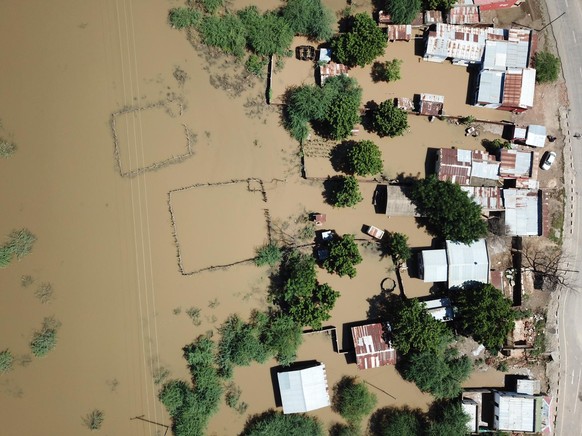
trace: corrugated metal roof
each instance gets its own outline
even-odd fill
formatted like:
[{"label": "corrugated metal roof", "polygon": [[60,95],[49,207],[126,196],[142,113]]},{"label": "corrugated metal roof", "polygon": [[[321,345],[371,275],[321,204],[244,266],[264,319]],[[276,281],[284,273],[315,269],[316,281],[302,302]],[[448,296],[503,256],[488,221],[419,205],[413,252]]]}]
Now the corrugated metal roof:
[{"label": "corrugated metal roof", "polygon": [[538,191],[522,189],[511,189],[503,189],[505,213],[505,223],[507,227],[507,234],[513,236],[538,236],[540,233],[540,197]]},{"label": "corrugated metal roof", "polygon": [[462,399],[462,404],[463,412],[471,418],[467,421],[466,426],[467,432],[472,433],[477,432],[479,422],[477,418],[477,414],[478,406],[476,402],[472,400],[466,399]]},{"label": "corrugated metal roof", "polygon": [[300,370],[280,372],[277,374],[283,409],[285,414],[294,413],[301,413],[325,407],[330,405],[327,381],[324,364],[320,364],[316,366]]},{"label": "corrugated metal roof", "polygon": [[540,394],[541,390],[541,384],[540,380],[518,379],[517,384],[516,392],[522,394],[535,395]]},{"label": "corrugated metal roof", "polygon": [[520,107],[525,108],[529,108],[533,107],[535,90],[536,70],[532,68],[527,68],[522,71],[521,91],[519,103]]},{"label": "corrugated metal roof", "polygon": [[491,31],[491,29],[460,26],[449,24],[437,23],[434,31],[429,32],[425,54],[425,58],[435,57],[443,59],[450,58],[472,62],[481,62],[486,40],[490,31],[495,34],[495,30]]},{"label": "corrugated metal roof", "polygon": [[423,279],[424,282],[443,282],[447,281],[448,269],[446,250],[442,249],[436,250],[423,250],[421,253],[421,267]]},{"label": "corrugated metal roof", "polygon": [[422,301],[428,313],[436,319],[443,322],[453,320],[454,315],[451,303],[449,298],[444,297],[430,300]]},{"label": "corrugated metal roof", "polygon": [[514,129],[513,136],[513,140],[526,140],[527,130],[527,128],[524,128],[515,126]]},{"label": "corrugated metal roof", "polygon": [[495,400],[495,426],[497,430],[516,431],[520,431],[533,432],[535,428],[536,404],[536,397],[532,396],[506,392],[495,392],[494,398]]},{"label": "corrugated metal roof", "polygon": [[514,108],[520,107],[521,96],[522,90],[522,82],[523,74],[522,70],[509,70],[504,74],[503,89],[502,106],[516,107]]},{"label": "corrugated metal roof", "polygon": [[375,368],[377,367],[396,364],[396,351],[390,344],[385,342],[384,330],[381,323],[375,323],[362,326],[352,327],[351,331],[354,345],[358,369],[364,369]]},{"label": "corrugated metal roof", "polygon": [[424,19],[424,23],[426,24],[430,24],[441,23],[443,22],[442,12],[438,10],[429,10],[425,11]]},{"label": "corrugated metal roof", "polygon": [[489,260],[485,240],[481,239],[469,245],[446,241],[447,254],[449,263],[448,268],[448,281],[449,287],[459,286],[468,281],[475,281],[485,283],[489,283]]},{"label": "corrugated metal roof", "polygon": [[484,179],[491,180],[499,180],[499,162],[494,162],[487,160],[475,160],[472,162],[471,177],[474,178]]},{"label": "corrugated metal roof", "polygon": [[387,28],[388,41],[396,41],[403,40],[408,41],[411,39],[412,31],[412,26],[403,24],[401,25],[388,25]]},{"label": "corrugated metal roof", "polygon": [[462,185],[469,185],[471,172],[471,151],[467,150],[445,149],[438,149],[437,156],[436,172],[439,180],[450,181]]},{"label": "corrugated metal roof", "polygon": [[505,178],[528,178],[532,176],[533,160],[533,152],[524,152],[512,149],[508,150],[503,149],[500,153],[500,163],[499,174]]},{"label": "corrugated metal roof", "polygon": [[521,41],[504,41],[486,40],[485,53],[483,64],[483,69],[498,70],[503,71],[509,68],[524,68],[528,67],[529,61],[529,41],[525,42]]},{"label": "corrugated metal roof", "polygon": [[410,193],[410,187],[402,186],[387,185],[386,211],[385,212],[387,216],[419,216],[416,206],[412,202],[409,197]]},{"label": "corrugated metal roof", "polygon": [[485,210],[493,211],[496,210],[503,210],[503,204],[501,194],[501,189],[497,187],[482,187],[464,186],[460,188],[469,194],[468,195]]},{"label": "corrugated metal roof", "polygon": [[424,115],[429,115],[436,116],[441,114],[443,109],[444,103],[444,96],[430,94],[420,93],[420,113]]},{"label": "corrugated metal roof", "polygon": [[547,133],[545,126],[537,125],[529,125],[527,129],[526,145],[537,147],[544,147]]},{"label": "corrugated metal roof", "polygon": [[480,104],[500,104],[502,100],[502,95],[503,73],[498,71],[486,70],[482,70],[479,76],[479,87],[477,101]]},{"label": "corrugated metal roof", "polygon": [[479,7],[475,5],[457,5],[450,10],[448,14],[448,24],[475,24],[480,22]]},{"label": "corrugated metal roof", "polygon": [[345,74],[347,77],[349,68],[347,66],[330,61],[326,64],[320,66],[320,74],[321,84],[322,86],[327,78]]}]

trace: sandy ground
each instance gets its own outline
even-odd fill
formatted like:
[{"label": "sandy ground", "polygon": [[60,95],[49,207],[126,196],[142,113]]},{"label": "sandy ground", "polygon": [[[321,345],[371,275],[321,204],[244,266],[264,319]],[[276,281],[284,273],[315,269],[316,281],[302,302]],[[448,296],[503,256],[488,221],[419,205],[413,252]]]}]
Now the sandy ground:
[{"label": "sandy ground", "polygon": [[[298,178],[298,145],[281,129],[279,113],[262,105],[263,83],[246,78],[226,82],[222,75],[234,68],[231,60],[212,59],[211,65],[190,45],[184,33],[170,29],[166,22],[167,10],[180,2],[153,0],[109,0],[87,3],[58,0],[49,4],[40,1],[0,5],[0,47],[6,60],[0,66],[0,114],[3,135],[19,144],[15,157],[0,162],[2,176],[0,234],[7,235],[13,228],[26,227],[39,237],[31,255],[0,271],[0,349],[9,348],[21,361],[11,373],[0,376],[0,414],[4,435],[82,434],[81,417],[96,407],[106,412],[102,434],[140,435],[162,433],[166,428],[131,418],[140,416],[165,425],[170,421],[156,397],[159,388],[152,376],[162,366],[174,377],[188,377],[180,349],[198,335],[217,327],[231,312],[246,317],[253,308],[266,308],[267,271],[248,265],[187,276],[180,273],[168,202],[168,192],[197,184],[255,177],[265,180],[270,216],[282,224],[305,211],[328,213],[327,227],[365,239],[361,226],[372,224],[409,234],[412,247],[429,247],[433,240],[410,218],[389,218],[375,212],[371,203],[375,184],[361,184],[365,200],[355,208],[339,212],[323,203],[321,183]],[[263,203],[245,190],[199,190],[193,198],[180,198],[179,235],[188,252],[189,268],[246,257],[264,240]],[[405,57],[403,76],[415,79],[388,85],[373,84],[365,70],[352,70],[364,88],[364,99],[382,99],[425,91],[445,94],[452,113],[474,113],[464,102],[466,70],[448,65],[419,64],[413,52],[414,44],[391,45],[386,57]],[[378,391],[379,405],[409,405],[425,408],[431,399],[400,378],[392,367],[362,372],[333,351],[330,341],[321,334],[308,337],[298,356],[303,360],[316,359],[326,362],[330,386],[345,374],[357,374],[392,396]],[[411,120],[411,135],[380,142],[388,175],[423,173],[427,148],[452,145],[478,147],[473,138],[466,140],[460,127],[418,119]],[[365,319],[370,306],[367,300],[380,293],[380,281],[393,275],[391,264],[367,248],[354,280],[320,273],[320,279],[343,293],[328,324],[337,326]],[[117,124],[122,171],[143,168],[184,152],[185,126],[192,132],[192,157],[131,178],[120,175],[110,122],[112,113],[178,98],[184,103],[180,114],[172,116],[161,110],[136,111]],[[274,406],[270,369],[275,363],[236,369],[235,379],[252,414]],[[62,321],[57,348],[44,358],[26,364],[30,337],[47,315]],[[245,419],[224,406],[210,422],[209,434],[226,435],[241,431]],[[472,386],[503,384],[500,372],[477,373],[468,383]],[[32,294],[41,282],[51,282],[56,293],[50,302],[42,305]],[[430,286],[405,275],[404,284],[408,296],[427,295]],[[314,413],[327,424],[341,419],[328,408]],[[414,74],[418,65],[428,68],[425,77],[439,76],[433,84]],[[189,76],[182,86],[172,75],[177,65]],[[201,309],[199,322],[193,323],[186,313],[191,308]],[[31,275],[35,283],[23,288],[20,277]],[[488,119],[502,119],[506,114],[486,110]],[[333,0],[330,4],[341,10],[345,2]],[[274,7],[278,2],[268,1],[262,7]],[[237,0],[236,7],[252,3]]]}]

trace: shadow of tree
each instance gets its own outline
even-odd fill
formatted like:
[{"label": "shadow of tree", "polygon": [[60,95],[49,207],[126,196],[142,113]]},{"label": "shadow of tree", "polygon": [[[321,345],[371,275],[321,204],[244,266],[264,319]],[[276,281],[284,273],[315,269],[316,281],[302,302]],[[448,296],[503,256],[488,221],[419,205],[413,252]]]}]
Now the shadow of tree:
[{"label": "shadow of tree", "polygon": [[344,141],[334,147],[331,152],[330,157],[331,162],[332,166],[335,171],[342,172],[352,175],[354,171],[348,160],[348,153],[351,148],[356,144],[356,141],[348,140],[349,141]]}]

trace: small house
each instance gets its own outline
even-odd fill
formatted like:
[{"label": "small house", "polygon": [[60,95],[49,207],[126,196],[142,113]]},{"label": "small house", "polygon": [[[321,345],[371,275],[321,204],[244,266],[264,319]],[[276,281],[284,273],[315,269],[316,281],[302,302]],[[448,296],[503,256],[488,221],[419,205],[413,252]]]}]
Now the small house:
[{"label": "small house", "polygon": [[419,113],[422,115],[433,116],[437,116],[442,115],[443,111],[444,103],[444,96],[439,95],[422,93],[419,100]]},{"label": "small house", "polygon": [[424,24],[429,25],[443,22],[443,18],[442,13],[440,10],[426,10],[424,14]]},{"label": "small house", "polygon": [[379,323],[353,327],[351,329],[358,369],[362,370],[389,365],[395,365],[397,360],[397,355],[396,351],[392,346],[391,341],[387,338],[390,332],[386,325]]},{"label": "small house", "polygon": [[388,39],[390,41],[410,41],[412,34],[412,25],[406,25],[402,24],[394,25],[391,24],[386,26]]},{"label": "small house", "polygon": [[487,70],[482,70],[479,75],[478,80],[478,84],[475,93],[475,106],[511,111],[517,114],[533,107],[534,99],[536,70],[532,68],[524,68],[522,69],[509,69],[505,71]]},{"label": "small house", "polygon": [[499,171],[500,163],[496,161],[495,157],[481,150],[474,150],[452,149],[440,148],[437,153],[437,161],[435,170],[438,180],[449,181],[461,185],[496,186],[499,182]]},{"label": "small house", "polygon": [[527,128],[527,133],[525,141],[525,144],[529,146],[541,148],[545,146],[545,142],[547,133],[545,126],[537,125],[529,125]]},{"label": "small house", "polygon": [[330,401],[325,366],[322,362],[307,368],[277,372],[277,377],[283,410],[283,414],[302,413],[330,406]]},{"label": "small house", "polygon": [[513,236],[538,236],[542,234],[542,207],[541,203],[542,199],[541,192],[537,190],[519,189],[508,188],[503,190],[504,205],[505,211],[505,223],[507,230],[507,234]]},{"label": "small house", "polygon": [[448,263],[445,249],[436,249],[434,250],[422,250],[419,256],[419,274],[423,281],[428,283],[439,282],[446,282],[448,277]]},{"label": "small house", "polygon": [[328,63],[319,66],[320,80],[320,84],[323,86],[327,78],[342,75],[348,75],[348,67],[342,64],[336,63],[330,60]]}]

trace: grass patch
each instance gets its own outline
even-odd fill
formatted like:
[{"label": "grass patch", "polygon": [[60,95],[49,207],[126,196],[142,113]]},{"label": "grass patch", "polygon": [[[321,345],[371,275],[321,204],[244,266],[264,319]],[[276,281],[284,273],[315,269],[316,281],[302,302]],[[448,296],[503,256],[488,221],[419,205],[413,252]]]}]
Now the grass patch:
[{"label": "grass patch", "polygon": [[239,400],[242,392],[240,388],[232,382],[231,382],[226,385],[225,397],[225,401],[228,406],[229,407],[237,411],[241,415],[245,413],[248,407],[247,403]]},{"label": "grass patch", "polygon": [[193,307],[191,307],[185,312],[192,321],[195,326],[197,326],[201,325],[200,315],[201,311],[199,308]]},{"label": "grass patch", "polygon": [[51,284],[47,282],[48,283],[41,283],[39,287],[36,289],[34,293],[35,297],[39,299],[41,303],[45,304],[51,301],[52,301],[53,293],[53,289]]},{"label": "grass patch", "polygon": [[83,424],[90,430],[95,431],[100,429],[104,420],[104,412],[95,408],[93,411],[89,412],[86,416],[82,417]]},{"label": "grass patch", "polygon": [[212,309],[213,309],[219,306],[220,303],[218,299],[217,298],[213,298],[215,299],[210,300],[208,304],[208,307]]},{"label": "grass patch", "polygon": [[0,351],[0,374],[10,371],[12,369],[14,361],[14,358],[11,352],[7,349]]},{"label": "grass patch", "polygon": [[30,348],[34,356],[39,357],[43,357],[51,351],[56,346],[57,340],[57,332],[61,325],[61,323],[53,317],[46,317],[43,322],[42,328],[34,333],[30,344]]},{"label": "grass patch", "polygon": [[540,318],[542,319],[537,320],[535,324],[535,329],[536,335],[534,341],[533,348],[531,352],[531,356],[537,357],[541,356],[545,351],[545,331],[546,323],[545,318]]},{"label": "grass patch", "polygon": [[30,275],[22,275],[21,278],[21,286],[26,288],[27,287],[34,283],[34,278]]},{"label": "grass patch", "polygon": [[24,229],[14,230],[9,234],[8,240],[4,245],[0,247],[0,269],[8,266],[15,257],[19,261],[31,251],[36,238],[29,230],[22,228]]},{"label": "grass patch", "polygon": [[2,139],[0,139],[0,158],[8,158],[12,156],[15,152],[17,148],[15,144],[6,140]]},{"label": "grass patch", "polygon": [[156,368],[153,372],[153,376],[154,382],[157,385],[161,384],[169,377],[170,373],[170,371],[166,368],[161,366]]}]

